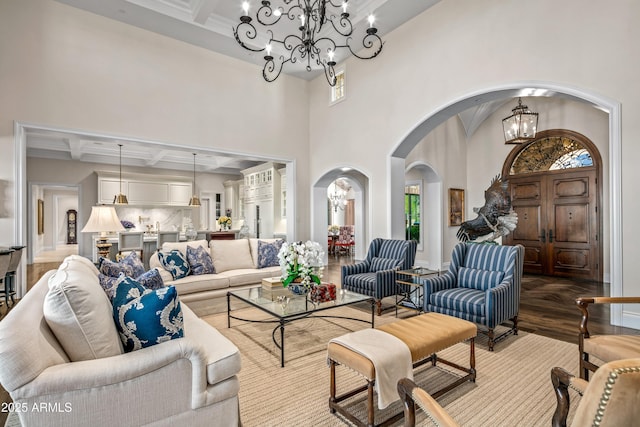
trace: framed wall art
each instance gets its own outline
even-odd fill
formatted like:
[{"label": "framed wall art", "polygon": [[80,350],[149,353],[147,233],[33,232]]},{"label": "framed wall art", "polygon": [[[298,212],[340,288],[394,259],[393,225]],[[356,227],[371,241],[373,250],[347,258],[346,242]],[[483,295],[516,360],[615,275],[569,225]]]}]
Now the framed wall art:
[{"label": "framed wall art", "polygon": [[449,226],[460,226],[464,220],[464,189],[449,188],[448,192],[449,198]]}]

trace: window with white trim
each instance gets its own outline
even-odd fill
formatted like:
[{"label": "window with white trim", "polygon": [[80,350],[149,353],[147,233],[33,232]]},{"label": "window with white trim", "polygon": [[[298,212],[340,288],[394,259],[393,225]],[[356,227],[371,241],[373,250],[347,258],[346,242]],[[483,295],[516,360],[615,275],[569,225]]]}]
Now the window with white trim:
[{"label": "window with white trim", "polygon": [[331,104],[335,103],[344,99],[346,93],[345,76],[345,70],[343,69],[336,72],[336,83],[331,89]]}]

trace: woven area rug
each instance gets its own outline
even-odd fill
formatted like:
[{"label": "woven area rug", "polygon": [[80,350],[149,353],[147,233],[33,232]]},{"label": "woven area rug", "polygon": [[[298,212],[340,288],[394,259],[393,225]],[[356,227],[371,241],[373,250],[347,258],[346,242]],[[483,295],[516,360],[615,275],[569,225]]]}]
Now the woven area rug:
[{"label": "woven area rug", "polygon": [[[244,323],[232,320],[232,327],[227,329],[227,318],[225,313],[202,317],[239,347],[243,365],[240,374],[240,406],[243,426],[342,426],[351,424],[339,416],[329,412],[329,368],[326,361],[326,347],[329,340],[348,332],[366,328],[366,324],[349,320],[312,318],[300,320],[287,326],[285,338],[285,368],[280,367],[279,351],[272,341],[271,333],[275,324]],[[518,336],[511,336],[495,345],[495,352],[488,352],[486,338],[481,334],[476,340],[476,357],[477,379],[475,383],[465,383],[437,400],[462,426],[549,426],[556,404],[550,374],[551,367],[560,366],[572,372],[578,372],[578,351],[576,345],[532,334],[521,332]],[[416,382],[427,391],[435,391],[459,374],[445,365],[433,367],[429,364],[416,372]],[[469,345],[462,342],[442,352],[438,355],[467,367],[469,362]],[[363,383],[361,378],[344,367],[337,367],[338,394]],[[343,306],[325,313],[365,319],[371,318],[368,312]],[[350,410],[362,420],[366,419],[365,394],[349,400]],[[382,411],[376,411],[376,422],[402,409],[399,401]],[[265,318],[264,314],[254,309],[243,309],[236,313],[255,319]],[[375,319],[377,325],[397,321],[391,313]],[[575,393],[571,395],[573,411],[579,402],[579,398]],[[424,423],[425,415],[418,413],[418,423]]]}]

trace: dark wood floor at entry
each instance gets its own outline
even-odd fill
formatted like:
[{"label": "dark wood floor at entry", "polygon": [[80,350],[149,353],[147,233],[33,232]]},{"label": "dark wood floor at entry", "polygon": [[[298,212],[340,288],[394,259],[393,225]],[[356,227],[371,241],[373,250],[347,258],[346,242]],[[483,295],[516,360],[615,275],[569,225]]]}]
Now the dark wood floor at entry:
[{"label": "dark wood floor at entry", "polygon": [[[556,339],[577,344],[578,329],[581,317],[580,312],[575,304],[575,299],[582,296],[610,296],[610,286],[603,283],[542,276],[526,275],[523,278],[519,322],[519,329]],[[640,334],[639,330],[610,326],[610,307],[602,304],[590,306],[589,331],[593,334]],[[352,263],[350,258],[345,256],[336,258],[329,256],[329,266],[325,270],[323,280],[340,283],[340,265]]]}]

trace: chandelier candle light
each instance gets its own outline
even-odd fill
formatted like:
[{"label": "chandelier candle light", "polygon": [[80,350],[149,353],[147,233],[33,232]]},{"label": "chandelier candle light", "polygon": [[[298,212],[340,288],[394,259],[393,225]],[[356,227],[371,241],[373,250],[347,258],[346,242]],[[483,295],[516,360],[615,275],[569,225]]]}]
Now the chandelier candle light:
[{"label": "chandelier candle light", "polygon": [[[255,15],[256,21],[264,27],[274,27],[285,16],[289,21],[298,22],[298,34],[289,34],[276,38],[270,29],[266,30],[266,34],[260,34],[252,22],[253,18],[249,16],[250,2],[245,0],[242,4],[243,13],[237,26],[233,28],[234,37],[243,48],[255,52],[265,52],[263,74],[264,80],[271,82],[277,79],[286,63],[306,62],[307,71],[322,67],[329,85],[336,86],[335,57],[337,49],[345,49],[359,59],[373,59],[382,51],[383,43],[374,25],[375,17],[370,14],[367,19],[369,25],[362,39],[362,46],[352,46],[352,38],[354,27],[348,12],[348,0],[336,4],[333,0],[277,0],[273,3],[282,3],[282,6],[271,5],[271,1],[263,0]],[[259,45],[259,38],[269,38],[263,47],[253,47]],[[273,56],[275,43],[283,54]],[[285,18],[279,29],[286,28]]]}]

